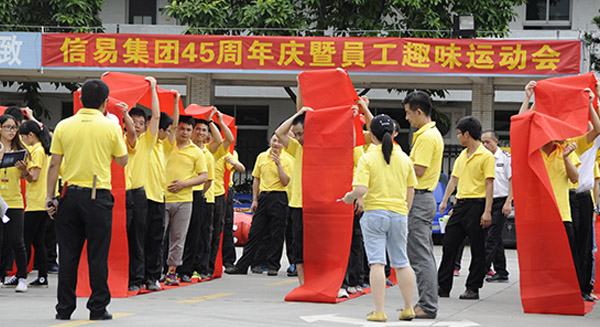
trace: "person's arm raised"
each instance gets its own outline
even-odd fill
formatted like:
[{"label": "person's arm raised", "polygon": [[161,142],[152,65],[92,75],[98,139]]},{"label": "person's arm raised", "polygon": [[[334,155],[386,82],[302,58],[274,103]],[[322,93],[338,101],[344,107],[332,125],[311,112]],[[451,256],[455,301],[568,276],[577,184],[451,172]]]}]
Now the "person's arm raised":
[{"label": "person's arm raised", "polygon": [[[597,136],[600,135],[600,119],[593,105],[595,98],[594,91],[593,93],[591,89],[587,88],[583,91],[589,92],[589,113],[593,128],[592,130],[586,133],[587,137],[587,142],[592,143]],[[597,81],[596,86],[597,92],[600,92],[600,85]]]},{"label": "person's arm raised", "polygon": [[[525,89],[526,95],[524,100],[519,111],[519,114],[523,113],[528,110],[531,97],[533,94],[534,87],[538,84],[534,81],[530,81],[525,87]],[[531,110],[535,110],[535,106],[534,105],[529,109]]]},{"label": "person's arm raised", "polygon": [[117,104],[117,106],[121,107],[123,110],[123,118],[126,130],[126,135],[127,143],[128,143],[130,147],[135,148],[136,143],[137,141],[137,137],[135,131],[134,123],[132,118],[129,114],[128,110],[128,106],[126,103],[122,102]]},{"label": "person's arm raised", "polygon": [[308,107],[302,107],[300,110],[285,121],[276,129],[275,133],[283,145],[287,148],[289,144],[289,138],[288,133],[291,129],[293,120],[298,116],[302,115],[308,111],[313,111],[313,109]]},{"label": "person's arm raised", "polygon": [[160,107],[159,100],[157,92],[157,83],[154,77],[149,76],[145,78],[150,82],[152,101],[152,115],[149,122],[148,126],[148,130],[152,136],[157,135],[159,127],[160,115]]},{"label": "person's arm raised", "polygon": [[172,119],[173,119],[173,123],[171,128],[171,132],[168,135],[168,140],[170,144],[173,144],[175,140],[175,136],[177,127],[179,122],[179,109],[180,93],[177,91],[175,91],[174,96],[174,105]]}]

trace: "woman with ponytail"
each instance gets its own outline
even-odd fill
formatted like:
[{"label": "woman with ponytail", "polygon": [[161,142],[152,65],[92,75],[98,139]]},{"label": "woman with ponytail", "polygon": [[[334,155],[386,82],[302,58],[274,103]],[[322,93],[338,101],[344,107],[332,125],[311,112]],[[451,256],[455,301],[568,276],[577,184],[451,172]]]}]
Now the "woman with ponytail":
[{"label": "woman with ponytail", "polygon": [[395,268],[399,285],[404,301],[404,307],[399,316],[399,320],[411,320],[416,316],[413,309],[414,275],[408,260],[406,251],[408,230],[407,225],[407,217],[413,198],[416,179],[412,163],[407,155],[400,150],[394,149],[392,138],[394,127],[392,119],[386,115],[378,115],[372,121],[370,126],[372,141],[374,146],[360,158],[353,182],[354,189],[345,195],[343,201],[349,205],[356,199],[364,196],[364,214],[360,221],[365,247],[370,268],[370,282],[375,308],[366,318],[370,321],[387,321],[387,317],[384,311],[384,304],[386,279],[384,270],[386,262],[386,248],[387,248],[391,267]]},{"label": "woman with ponytail", "polygon": [[30,154],[30,159],[27,164],[20,162],[16,165],[21,172],[21,176],[27,181],[26,188],[26,207],[24,217],[24,241],[28,260],[31,260],[31,245],[33,244],[38,267],[38,277],[28,285],[31,287],[48,287],[47,274],[47,261],[45,244],[46,224],[48,217],[47,211],[45,210],[46,180],[49,161],[50,138],[48,130],[37,122],[32,120],[22,123],[19,127],[19,132],[22,142],[28,147]]},{"label": "woman with ponytail", "polygon": [[[4,241],[2,245],[2,259],[0,262],[0,273],[4,279],[6,269],[13,263],[8,260],[9,247],[14,252],[14,256],[17,268],[17,273],[4,283],[3,287],[15,287],[15,292],[27,292],[27,286],[26,280],[27,274],[27,257],[24,244],[23,233],[24,219],[23,214],[24,204],[20,185],[21,173],[17,167],[0,168],[0,195],[9,207],[5,214],[10,220],[3,226],[3,230]],[[0,117],[0,140],[6,152],[10,152],[25,149],[17,134],[18,128],[17,119],[10,115],[5,114]]]}]

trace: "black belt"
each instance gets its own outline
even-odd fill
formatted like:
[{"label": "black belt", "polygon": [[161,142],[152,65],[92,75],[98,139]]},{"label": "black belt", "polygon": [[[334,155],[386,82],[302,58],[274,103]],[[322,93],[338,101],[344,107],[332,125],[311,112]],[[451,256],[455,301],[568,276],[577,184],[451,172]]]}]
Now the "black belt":
[{"label": "black belt", "polygon": [[433,192],[427,189],[416,189],[414,190],[415,194],[421,194],[429,193]]},{"label": "black belt", "polygon": [[485,198],[467,198],[463,199],[457,199],[456,203],[458,204],[461,203],[481,203],[485,202]]},{"label": "black belt", "polygon": [[286,193],[286,191],[261,191],[260,194],[271,194]]},{"label": "black belt", "polygon": [[72,190],[87,191],[91,191],[92,189],[93,188],[82,187],[75,185],[68,185],[67,188],[68,190]]}]

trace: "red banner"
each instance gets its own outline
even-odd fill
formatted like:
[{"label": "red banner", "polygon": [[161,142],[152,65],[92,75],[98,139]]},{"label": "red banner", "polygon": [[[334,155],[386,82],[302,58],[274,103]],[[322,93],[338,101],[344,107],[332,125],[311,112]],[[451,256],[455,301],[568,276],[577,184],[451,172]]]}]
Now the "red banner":
[{"label": "red banner", "polygon": [[94,67],[168,69],[249,70],[279,70],[302,71],[340,67],[352,72],[417,72],[439,74],[534,75],[579,74],[581,65],[581,40],[500,40],[399,38],[239,36],[189,35],[110,34],[43,34],[43,55],[42,66],[47,67]]}]

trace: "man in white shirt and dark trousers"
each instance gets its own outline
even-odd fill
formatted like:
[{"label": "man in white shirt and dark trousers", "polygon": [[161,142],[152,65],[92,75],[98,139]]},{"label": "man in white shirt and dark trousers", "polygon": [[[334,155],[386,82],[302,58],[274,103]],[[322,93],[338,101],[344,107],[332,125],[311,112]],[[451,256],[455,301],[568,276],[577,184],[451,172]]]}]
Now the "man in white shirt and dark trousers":
[{"label": "man in white shirt and dark trousers", "polygon": [[488,282],[508,282],[509,274],[506,268],[506,260],[504,250],[504,244],[502,238],[502,233],[504,229],[506,218],[510,213],[512,208],[512,190],[511,179],[512,175],[510,154],[498,147],[498,135],[493,131],[490,130],[483,133],[481,139],[484,146],[494,155],[495,161],[495,173],[492,212],[492,222],[490,226],[486,231],[486,271],[490,271],[492,263],[496,274],[484,279]]}]

